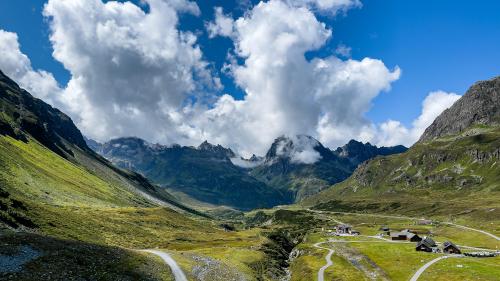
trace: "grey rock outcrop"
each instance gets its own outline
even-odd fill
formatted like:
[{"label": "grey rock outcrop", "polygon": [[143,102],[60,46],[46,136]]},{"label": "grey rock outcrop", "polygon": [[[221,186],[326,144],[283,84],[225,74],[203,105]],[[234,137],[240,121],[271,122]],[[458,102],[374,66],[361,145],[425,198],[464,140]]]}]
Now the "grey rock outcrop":
[{"label": "grey rock outcrop", "polygon": [[490,80],[478,82],[471,87],[462,98],[459,99],[453,106],[446,110],[426,129],[418,142],[423,142],[450,135],[458,134],[475,125],[496,125],[500,124],[500,76]]}]

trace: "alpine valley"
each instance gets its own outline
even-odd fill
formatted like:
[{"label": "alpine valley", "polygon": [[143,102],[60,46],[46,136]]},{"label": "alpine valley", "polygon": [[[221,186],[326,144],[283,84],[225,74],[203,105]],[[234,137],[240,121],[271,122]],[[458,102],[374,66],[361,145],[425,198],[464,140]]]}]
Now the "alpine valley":
[{"label": "alpine valley", "polygon": [[[140,173],[157,184],[175,193],[180,192],[198,201],[215,205],[222,205],[245,210],[293,203],[301,200],[347,178],[360,163],[380,155],[389,155],[406,151],[405,146],[387,147],[379,148],[368,143],[364,144],[353,140],[344,146],[332,151],[310,136],[299,135],[291,137],[280,137],[276,139],[264,157],[253,156],[249,159],[240,158],[230,149],[204,142],[197,147],[189,147],[177,145],[166,146],[148,143],[139,138],[120,138],[101,144],[91,140],[87,141],[90,147],[119,167]],[[311,153],[314,159],[298,159],[302,154]]]},{"label": "alpine valley", "polygon": [[500,77],[476,83],[465,94],[430,125],[417,143],[408,149],[403,146],[381,147],[352,140],[342,147],[330,149],[308,135],[279,136],[264,155],[244,159],[229,148],[204,142],[197,147],[153,144],[136,137],[114,139],[102,144],[84,137],[68,116],[22,89],[0,71],[0,280],[418,280],[497,280],[500,275],[500,165]]}]

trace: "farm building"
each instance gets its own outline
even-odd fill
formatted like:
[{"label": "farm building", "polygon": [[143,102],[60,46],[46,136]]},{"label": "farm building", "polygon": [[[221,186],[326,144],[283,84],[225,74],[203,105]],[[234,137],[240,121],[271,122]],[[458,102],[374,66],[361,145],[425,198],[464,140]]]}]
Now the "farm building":
[{"label": "farm building", "polygon": [[444,253],[457,254],[461,254],[461,252],[459,248],[453,243],[449,241],[447,241],[443,243],[443,251]]},{"label": "farm building", "polygon": [[391,241],[392,240],[406,240],[414,242],[417,242],[423,240],[415,233],[409,232],[406,230],[404,230],[400,232],[390,232]]},{"label": "farm building", "polygon": [[350,232],[350,234],[355,235],[360,235],[360,232],[356,230],[352,229]]},{"label": "farm building", "polygon": [[390,232],[391,241],[392,240],[406,240],[407,238],[407,233],[401,232]]},{"label": "farm building", "polygon": [[422,251],[429,252],[433,252],[435,247],[437,247],[437,246],[434,240],[429,237],[423,237],[425,238],[418,242],[417,241],[416,250],[417,251]]},{"label": "farm building", "polygon": [[343,224],[336,226],[336,232],[339,234],[350,234],[350,233],[352,229],[352,227],[348,225],[344,224]]},{"label": "farm building", "polygon": [[343,224],[336,226],[336,235],[358,235],[361,233],[358,231],[353,229],[352,226],[344,224]]},{"label": "farm building", "polygon": [[418,242],[422,240],[422,238],[415,233],[413,233],[407,232],[407,233],[406,237],[408,241],[414,242]]}]

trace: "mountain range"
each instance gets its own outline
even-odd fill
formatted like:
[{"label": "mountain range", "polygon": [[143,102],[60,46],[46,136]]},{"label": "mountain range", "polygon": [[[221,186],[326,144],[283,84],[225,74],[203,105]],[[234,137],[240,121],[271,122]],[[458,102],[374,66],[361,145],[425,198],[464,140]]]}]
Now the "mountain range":
[{"label": "mountain range", "polygon": [[264,157],[253,156],[247,160],[238,156],[230,149],[204,142],[197,147],[174,145],[168,146],[150,143],[138,138],[120,138],[101,144],[87,139],[89,146],[116,165],[140,173],[157,184],[174,191],[183,193],[199,201],[216,205],[224,205],[240,209],[252,209],[296,202],[348,177],[360,163],[377,156],[405,152],[406,148],[402,146],[379,148],[368,143],[364,144],[353,140],[344,146],[332,151],[310,136],[300,135],[289,137],[282,136],[276,139]]}]

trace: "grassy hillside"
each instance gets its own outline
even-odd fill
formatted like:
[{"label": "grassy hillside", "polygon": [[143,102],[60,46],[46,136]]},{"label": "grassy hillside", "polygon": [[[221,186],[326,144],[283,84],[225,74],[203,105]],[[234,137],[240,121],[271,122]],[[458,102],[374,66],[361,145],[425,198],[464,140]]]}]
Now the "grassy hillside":
[{"label": "grassy hillside", "polygon": [[458,135],[450,136],[426,142],[419,142],[403,154],[377,158],[364,164],[348,179],[303,202],[304,206],[314,206],[319,209],[371,212],[390,212],[411,215],[449,216],[447,217],[465,216],[483,221],[498,221],[500,217],[500,165],[500,128],[495,126],[475,126]]}]

